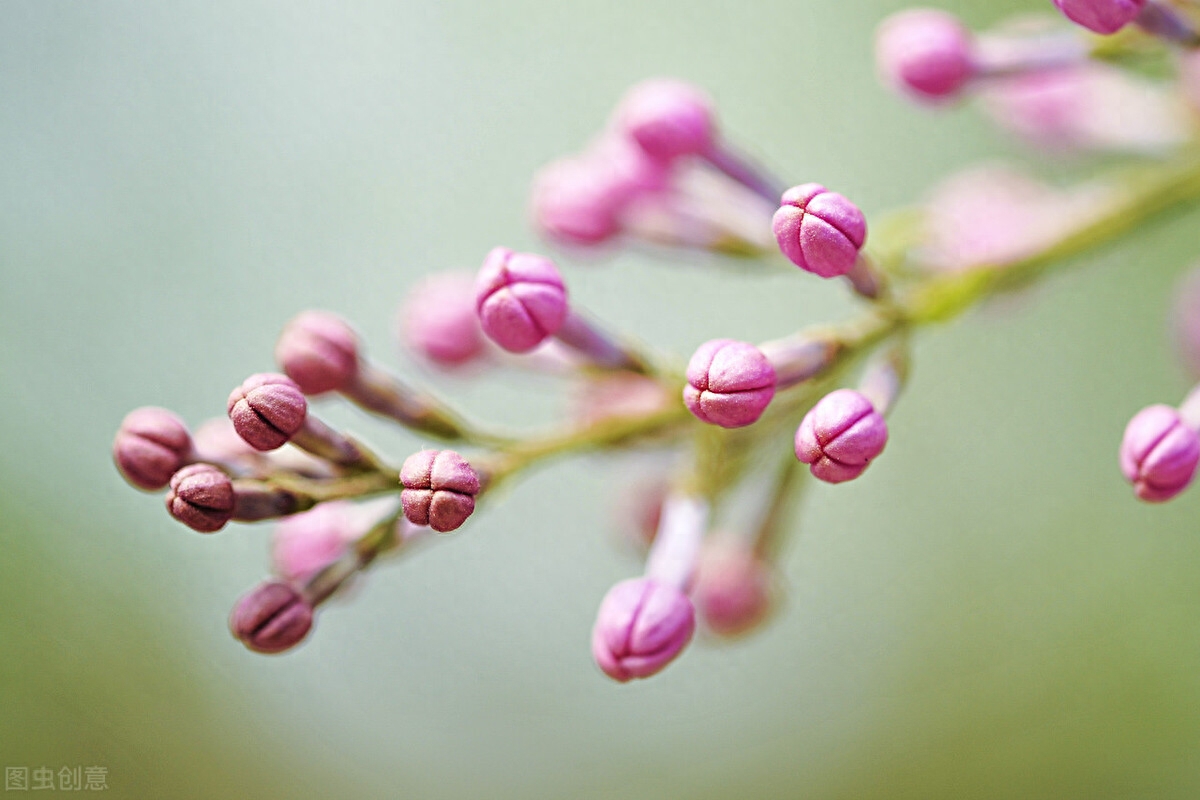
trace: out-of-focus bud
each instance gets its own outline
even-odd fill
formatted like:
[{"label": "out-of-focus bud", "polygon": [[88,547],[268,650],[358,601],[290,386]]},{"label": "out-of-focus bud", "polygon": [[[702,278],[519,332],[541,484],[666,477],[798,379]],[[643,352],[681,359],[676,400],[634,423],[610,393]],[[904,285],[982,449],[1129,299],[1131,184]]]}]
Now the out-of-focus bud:
[{"label": "out-of-focus bud", "polygon": [[174,473],[195,458],[195,449],[187,427],[177,415],[165,409],[154,407],[143,407],[130,412],[123,420],[114,439],[113,450],[114,463],[127,481],[138,488],[153,491],[166,487]]},{"label": "out-of-focus bud", "polygon": [[772,606],[773,571],[770,565],[756,553],[749,544],[733,536],[716,534],[708,536],[702,548],[696,576],[692,591],[692,598],[708,629],[719,636],[732,637],[751,631],[767,618]]},{"label": "out-of-focus bud", "polygon": [[1200,379],[1200,266],[1188,272],[1179,282],[1175,295],[1171,316],[1172,336],[1177,354],[1181,362],[1193,378]]},{"label": "out-of-focus bud", "polygon": [[250,650],[265,654],[276,654],[293,648],[303,640],[311,629],[314,617],[314,609],[295,588],[285,582],[274,581],[261,584],[241,598],[235,606],[228,621],[232,634]]},{"label": "out-of-focus bud", "polygon": [[780,208],[775,212],[772,226],[778,245],[785,256],[800,268],[824,278],[831,278],[847,274],[854,266],[867,235],[866,221],[859,208],[842,195],[828,190],[820,184],[810,183],[791,188],[782,195]]},{"label": "out-of-focus bud", "polygon": [[194,530],[204,533],[216,532],[233,518],[236,500],[233,484],[227,475],[210,464],[199,463],[184,467],[173,475],[170,481],[170,489],[166,499],[166,507],[173,517]]},{"label": "out-of-focus bud", "polygon": [[622,97],[614,116],[614,126],[636,142],[652,158],[668,161],[684,156],[703,155],[713,149],[717,135],[715,115],[711,99],[699,87],[676,79],[651,79],[635,85]]},{"label": "out-of-focus bud", "polygon": [[592,652],[597,664],[610,677],[620,682],[649,677],[663,670],[690,643],[695,627],[695,612],[691,602],[679,588],[648,578],[636,578],[617,583],[608,593],[601,604],[592,635]]},{"label": "out-of-focus bud", "polygon": [[683,399],[691,413],[703,422],[727,428],[735,428],[750,425],[758,420],[774,397],[776,381],[775,371],[765,356],[752,344],[725,339],[708,341],[698,349],[690,360],[687,371],[688,385],[684,387]]},{"label": "out-of-focus bud", "polygon": [[485,341],[475,307],[474,280],[470,273],[449,272],[428,276],[411,290],[402,307],[398,317],[402,330],[403,340],[410,350],[434,365],[445,368],[457,368],[480,359],[485,353]]},{"label": "out-of-focus bud", "polygon": [[919,8],[899,12],[886,19],[879,28],[876,39],[876,56],[877,66],[885,82],[919,99],[927,101],[942,101],[958,96],[976,72],[973,54],[973,37],[954,15],[938,10]]},{"label": "out-of-focus bud", "polygon": [[355,540],[366,532],[368,526],[354,503],[347,501],[332,501],[319,504],[312,510],[286,518],[277,524],[272,539],[272,562],[278,575],[289,581],[302,583],[346,555]]},{"label": "out-of-focus bud", "polygon": [[264,373],[250,376],[230,394],[227,404],[228,413],[238,434],[250,445],[260,451],[274,450],[289,441],[304,425],[307,413],[307,403],[299,387],[293,380],[280,374]]},{"label": "out-of-focus bud", "polygon": [[474,511],[476,497],[481,489],[481,482],[478,474],[462,456],[451,450],[424,450],[409,456],[403,464],[400,479],[404,488],[401,497],[405,517],[415,525],[426,525],[438,532],[448,532],[459,528]]},{"label": "out-of-focus bud", "polygon": [[1125,430],[1119,454],[1121,469],[1124,475],[1133,485],[1138,498],[1148,502],[1163,502],[1182,492],[1191,483],[1200,460],[1200,439],[1195,430],[1185,423],[1177,410],[1165,405],[1154,405],[1144,409],[1132,418]]},{"label": "out-of-focus bud", "polygon": [[354,381],[359,366],[358,337],[347,322],[333,313],[316,310],[310,310],[301,313],[285,326],[275,348],[275,359],[305,395],[313,395],[344,389]]},{"label": "out-of-focus bud", "polygon": [[849,389],[839,389],[823,397],[804,418],[795,435],[795,454],[800,461],[809,465],[813,476],[828,483],[839,483],[857,478],[884,449],[888,437],[887,424],[869,400],[859,392]]},{"label": "out-of-focus bud", "polygon": [[1106,35],[1115,33],[1136,19],[1147,4],[1147,0],[1054,0],[1054,4],[1063,14],[1076,23],[1096,33]]},{"label": "out-of-focus bud", "polygon": [[615,508],[616,523],[621,539],[633,545],[636,550],[643,552],[649,548],[655,539],[661,520],[664,503],[668,496],[671,486],[669,481],[664,477],[638,481],[622,492]]},{"label": "out-of-focus bud", "polygon": [[505,350],[517,353],[528,352],[558,331],[564,323],[568,315],[567,293],[559,271],[551,260],[535,254],[517,253],[501,246],[489,252],[476,281],[476,307],[484,333]]},{"label": "out-of-focus bud", "polygon": [[670,407],[674,399],[659,381],[640,375],[625,373],[615,373],[587,380],[579,385],[575,398],[573,417],[582,425],[594,424],[607,419],[647,415]]}]

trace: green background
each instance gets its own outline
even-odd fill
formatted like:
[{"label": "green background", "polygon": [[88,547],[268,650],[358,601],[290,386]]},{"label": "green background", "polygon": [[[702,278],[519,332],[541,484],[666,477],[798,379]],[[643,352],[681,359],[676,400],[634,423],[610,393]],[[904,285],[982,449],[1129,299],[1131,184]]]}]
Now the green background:
[{"label": "green background", "polygon": [[[113,798],[411,797],[1190,798],[1200,795],[1200,491],[1160,508],[1135,503],[1115,464],[1122,426],[1141,405],[1180,400],[1188,384],[1168,349],[1164,318],[1176,277],[1200,251],[1197,214],[1157,225],[1018,298],[920,336],[912,385],[892,419],[889,453],[858,483],[811,492],[783,562],[788,604],[763,632],[733,645],[698,642],[662,676],[626,687],[608,682],[592,664],[587,639],[605,589],[639,568],[613,541],[610,517],[631,463],[618,457],[575,460],[532,476],[457,536],[370,576],[349,601],[326,610],[309,644],[285,658],[258,658],[229,639],[225,619],[233,600],[265,573],[268,526],[236,527],[206,538],[172,523],[155,497],[127,489],[110,464],[110,440],[125,411],[142,404],[167,405],[194,424],[223,412],[226,393],[248,373],[268,369],[277,330],[298,309],[323,306],[353,318],[377,359],[416,374],[392,342],[394,307],[421,274],[474,267],[492,245],[540,248],[524,220],[529,177],[540,164],[583,146],[626,86],[649,75],[684,76],[716,95],[727,135],[795,182],[819,180],[858,200],[869,216],[917,199],[941,176],[983,159],[1021,154],[968,109],[925,113],[878,86],[869,53],[873,26],[901,2],[713,2],[166,3],[3,1],[0,18],[0,766],[105,765]],[[605,264],[562,259],[574,297],[604,320],[682,355],[714,335],[761,341],[851,311],[843,288],[788,274],[765,278],[628,254]],[[562,414],[568,400],[559,383],[506,376],[433,381],[476,417],[533,426]],[[319,411],[400,458],[420,443],[341,407]],[[976,28],[1048,2],[947,1]]]}]

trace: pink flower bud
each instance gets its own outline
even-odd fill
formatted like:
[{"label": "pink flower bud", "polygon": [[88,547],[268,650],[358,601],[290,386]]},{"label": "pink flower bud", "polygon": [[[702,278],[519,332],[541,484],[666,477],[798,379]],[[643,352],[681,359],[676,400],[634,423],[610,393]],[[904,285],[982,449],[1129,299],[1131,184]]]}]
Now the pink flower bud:
[{"label": "pink flower bud", "polygon": [[884,449],[888,436],[887,427],[883,418],[865,396],[851,389],[839,389],[823,397],[804,418],[795,435],[795,454],[800,461],[809,465],[813,476],[830,483],[839,483],[857,478]]},{"label": "pink flower bud", "polygon": [[705,154],[713,149],[717,136],[715,115],[711,99],[696,86],[675,79],[653,79],[635,85],[622,97],[614,116],[615,128],[628,136],[653,158],[668,161],[684,156]]},{"label": "pink flower bud", "polygon": [[474,511],[476,497],[482,488],[478,474],[462,456],[453,451],[424,450],[409,456],[402,466],[400,477],[403,488],[401,499],[405,517],[415,525],[426,525],[438,532],[448,532],[459,528]]},{"label": "pink flower bud", "polygon": [[531,350],[560,329],[568,314],[567,295],[559,270],[550,259],[534,254],[518,253],[498,246],[489,253],[476,280],[476,308],[485,334],[505,350],[519,354]]},{"label": "pink flower bud", "polygon": [[705,539],[691,596],[708,628],[717,635],[732,637],[749,631],[761,623],[771,610],[772,571],[770,565],[755,553],[749,545],[732,537],[716,535]]},{"label": "pink flower bud", "polygon": [[1144,409],[1134,416],[1126,428],[1119,454],[1121,471],[1134,486],[1136,497],[1148,502],[1163,502],[1180,493],[1191,483],[1200,460],[1200,436],[1182,420],[1177,410],[1165,405],[1154,405]]},{"label": "pink flower bud", "polygon": [[1074,22],[1099,34],[1113,34],[1131,22],[1139,15],[1146,4],[1147,0],[1054,0],[1055,4],[1062,13]]},{"label": "pink flower bud", "polygon": [[1181,278],[1177,284],[1171,316],[1171,327],[1177,356],[1191,377],[1200,379],[1200,265],[1193,268]]},{"label": "pink flower bud", "polygon": [[678,655],[691,640],[695,626],[695,613],[691,601],[678,588],[646,578],[624,580],[613,586],[602,601],[592,635],[592,651],[596,662],[609,677],[621,682],[648,677],[661,671]]},{"label": "pink flower bud", "polygon": [[127,481],[138,488],[154,491],[167,487],[172,475],[193,458],[194,450],[192,439],[186,426],[178,416],[165,409],[154,407],[145,407],[133,410],[124,418],[114,440],[113,449],[114,463]]},{"label": "pink flower bud", "polygon": [[776,372],[763,353],[751,344],[725,339],[711,340],[701,346],[691,358],[687,371],[688,385],[684,387],[683,399],[691,413],[703,422],[727,428],[735,428],[750,425],[758,420],[773,398],[775,392]]},{"label": "pink flower bud", "polygon": [[302,583],[337,561],[348,552],[352,543],[365,532],[354,504],[347,501],[333,501],[319,504],[312,510],[285,518],[276,525],[272,540],[272,560],[277,574],[290,581]]},{"label": "pink flower bud", "polygon": [[236,498],[233,484],[226,474],[210,464],[198,463],[180,469],[170,478],[170,489],[166,498],[166,507],[173,517],[194,530],[204,533],[216,532],[232,519],[236,503]]},{"label": "pink flower bud", "polygon": [[485,342],[475,307],[474,278],[468,273],[449,272],[430,276],[413,287],[403,305],[399,317],[403,330],[403,341],[413,352],[437,366],[448,368],[460,367],[478,359],[484,354]]},{"label": "pink flower bud", "polygon": [[342,389],[353,381],[358,371],[358,337],[352,328],[340,317],[330,312],[311,310],[300,313],[284,327],[275,349],[275,359],[305,395],[314,395]]},{"label": "pink flower bud", "polygon": [[251,376],[230,394],[227,404],[228,413],[238,434],[255,449],[265,451],[276,449],[286,443],[303,427],[307,413],[307,403],[299,387],[289,378],[275,373],[264,373]]},{"label": "pink flower bud", "polygon": [[975,73],[972,34],[952,15],[938,10],[918,8],[899,12],[886,19],[879,28],[876,40],[876,60],[879,71],[887,83],[919,99],[930,100],[944,100],[958,95]]},{"label": "pink flower bud", "polygon": [[250,650],[265,654],[279,653],[294,647],[304,639],[312,627],[314,610],[295,588],[283,582],[273,581],[261,584],[241,598],[235,606],[229,620],[229,627],[234,636]]},{"label": "pink flower bud", "polygon": [[866,238],[866,221],[860,210],[842,195],[829,191],[819,184],[809,183],[790,189],[783,194],[780,207],[775,213],[772,226],[778,245],[785,256],[800,268],[824,278],[846,275],[853,268]]},{"label": "pink flower bud", "polygon": [[620,372],[596,377],[579,384],[574,400],[572,417],[582,425],[592,425],[608,419],[648,415],[672,407],[675,400],[658,380],[641,375]]}]

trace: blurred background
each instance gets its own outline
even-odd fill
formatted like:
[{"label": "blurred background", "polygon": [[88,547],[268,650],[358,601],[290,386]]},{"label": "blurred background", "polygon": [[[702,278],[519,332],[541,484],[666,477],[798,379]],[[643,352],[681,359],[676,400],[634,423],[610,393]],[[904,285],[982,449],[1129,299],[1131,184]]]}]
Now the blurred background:
[{"label": "blurred background", "polygon": [[[89,3],[9,0],[0,10],[0,742],[2,767],[105,767],[110,797],[597,798],[1196,798],[1200,788],[1200,491],[1159,508],[1137,503],[1117,470],[1116,449],[1126,420],[1144,404],[1179,401],[1188,386],[1169,349],[1164,317],[1178,274],[1199,254],[1196,214],[1174,218],[1087,259],[1030,293],[921,335],[912,386],[894,415],[888,454],[858,483],[815,490],[797,517],[784,564],[788,604],[763,631],[731,646],[701,641],[660,677],[619,687],[590,661],[589,630],[606,587],[640,568],[613,540],[611,508],[626,485],[628,461],[605,457],[571,461],[532,476],[458,535],[371,574],[349,601],[327,608],[306,647],[281,658],[254,656],[230,638],[225,620],[234,600],[266,573],[269,526],[237,526],[205,538],[171,521],[158,497],[127,488],[110,463],[110,441],[124,413],[139,405],[167,405],[193,424],[223,413],[226,393],[249,373],[271,368],[272,342],[285,321],[304,307],[329,308],[353,319],[377,359],[418,375],[393,341],[395,307],[420,275],[449,268],[474,269],[492,245],[540,249],[524,218],[529,178],[542,163],[582,147],[629,84],[657,74],[686,77],[715,94],[727,134],[794,182],[818,180],[856,199],[870,216],[921,197],[940,177],[984,159],[1022,155],[968,108],[928,114],[879,87],[870,56],[873,26],[903,2],[628,2]],[[714,335],[757,341],[851,312],[844,289],[791,275],[763,278],[629,255],[599,264],[562,259],[573,295],[601,318],[683,356]],[[556,383],[507,376],[432,381],[476,417],[532,427],[564,413],[569,400]],[[318,410],[398,459],[421,443],[333,404]],[[1020,10],[1049,10],[1042,0],[945,0],[975,28]],[[1094,163],[1040,166],[1084,174]]]}]

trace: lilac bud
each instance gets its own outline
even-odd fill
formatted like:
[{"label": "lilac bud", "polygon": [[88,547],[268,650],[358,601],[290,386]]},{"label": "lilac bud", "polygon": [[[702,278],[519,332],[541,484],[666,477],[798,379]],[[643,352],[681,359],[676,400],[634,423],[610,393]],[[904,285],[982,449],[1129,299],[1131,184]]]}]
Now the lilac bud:
[{"label": "lilac bud", "polygon": [[348,552],[354,540],[365,532],[354,504],[347,501],[332,501],[319,504],[312,510],[285,518],[276,525],[272,540],[272,562],[278,575],[290,581],[304,582],[341,558]]},{"label": "lilac bud", "polygon": [[133,410],[124,418],[114,440],[113,457],[115,465],[128,482],[139,488],[152,491],[166,487],[174,473],[187,464],[194,454],[193,441],[186,426],[178,416],[163,408],[145,407]]},{"label": "lilac bud", "polygon": [[303,427],[307,413],[307,403],[299,387],[293,380],[280,374],[264,373],[250,376],[229,395],[227,410],[237,432],[248,444],[260,451],[269,451],[280,447],[287,442]]},{"label": "lilac bud", "polygon": [[785,256],[800,268],[824,278],[843,276],[853,268],[866,238],[866,221],[860,210],[842,195],[829,191],[821,184],[809,183],[790,189],[783,194],[780,207],[775,213],[772,226],[778,245]]},{"label": "lilac bud", "polygon": [[612,587],[601,604],[592,635],[592,651],[597,664],[609,677],[621,682],[648,677],[661,671],[678,655],[691,640],[695,625],[695,613],[692,603],[679,588],[647,578],[624,580]]},{"label": "lilac bud", "polygon": [[415,525],[426,525],[438,532],[448,532],[459,528],[474,511],[476,498],[481,488],[480,476],[462,456],[451,450],[424,450],[409,456],[401,468],[400,479],[404,488],[401,497],[405,517]]},{"label": "lilac bud", "polygon": [[475,307],[473,277],[466,273],[448,272],[427,277],[411,290],[402,307],[399,318],[403,329],[403,340],[413,352],[439,367],[450,368],[461,367],[484,356],[485,341]]},{"label": "lilac bud", "polygon": [[1054,0],[1054,3],[1063,14],[1076,23],[1094,32],[1101,34],[1113,34],[1134,20],[1146,5],[1147,0]]},{"label": "lilac bud", "polygon": [[216,532],[233,518],[236,502],[235,490],[229,476],[210,464],[199,463],[182,468],[171,477],[169,493],[166,498],[166,507],[173,517],[194,530],[204,533]]},{"label": "lilac bud", "polygon": [[751,344],[725,339],[716,339],[703,344],[691,358],[687,371],[688,384],[684,389],[683,398],[690,412],[701,421],[727,428],[735,428],[750,425],[758,420],[774,397],[776,378],[775,370],[762,352]]},{"label": "lilac bud", "polygon": [[284,327],[275,349],[275,358],[285,372],[306,396],[344,389],[354,380],[359,368],[358,338],[353,329],[340,317],[330,312],[311,310],[300,313]]},{"label": "lilac bud", "polygon": [[568,310],[566,289],[558,269],[550,259],[534,254],[518,253],[498,246],[489,253],[476,280],[476,308],[485,334],[505,350],[519,354],[531,350],[560,329],[566,320]]},{"label": "lilac bud", "polygon": [[772,595],[772,570],[769,564],[746,543],[729,536],[716,535],[705,539],[692,592],[692,598],[708,628],[717,635],[731,637],[744,633],[758,626],[766,617],[771,609]]},{"label": "lilac bud", "polygon": [[957,96],[975,73],[972,34],[952,15],[938,10],[919,8],[902,11],[891,16],[881,24],[876,37],[876,58],[878,69],[886,82],[919,99],[937,101]]},{"label": "lilac bud", "polygon": [[1165,405],[1154,405],[1144,409],[1134,416],[1126,428],[1119,454],[1121,471],[1134,486],[1137,497],[1148,502],[1163,502],[1180,493],[1191,483],[1200,460],[1200,436],[1182,420],[1177,410]]},{"label": "lilac bud", "polygon": [[250,650],[265,654],[275,654],[291,649],[304,639],[312,627],[314,610],[295,588],[283,582],[273,581],[263,583],[242,597],[233,609],[229,621],[229,627],[234,636]]},{"label": "lilac bud", "polygon": [[809,465],[813,476],[830,483],[839,483],[857,478],[884,449],[888,436],[887,427],[883,418],[865,396],[851,389],[839,389],[823,397],[804,418],[795,435],[795,454],[800,461]]},{"label": "lilac bud", "polygon": [[637,143],[649,156],[662,161],[669,161],[684,156],[705,154],[713,149],[717,136],[715,115],[711,99],[696,86],[675,79],[653,79],[637,84],[626,93],[620,102],[614,116],[615,127]]}]

